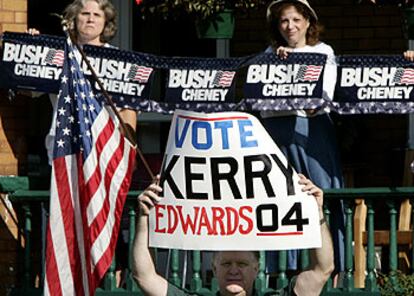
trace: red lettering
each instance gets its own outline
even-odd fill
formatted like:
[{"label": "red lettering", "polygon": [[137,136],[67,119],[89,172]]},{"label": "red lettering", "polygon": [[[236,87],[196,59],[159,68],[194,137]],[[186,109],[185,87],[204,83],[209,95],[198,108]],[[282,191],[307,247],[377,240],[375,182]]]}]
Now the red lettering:
[{"label": "red lettering", "polygon": [[[201,235],[202,233],[213,236],[222,235],[234,235],[237,231],[243,235],[249,234],[253,229],[254,224],[252,218],[253,210],[251,206],[243,206],[239,208],[229,207],[222,208],[220,207],[204,207],[194,206],[189,214],[186,214],[181,205],[155,205],[155,232],[160,233],[166,233],[171,234],[177,231],[178,226],[181,226],[184,235]],[[166,217],[169,219],[164,223]],[[166,228],[161,226],[166,224]]]},{"label": "red lettering", "polygon": [[174,206],[169,205],[167,206],[168,220],[168,226],[167,233],[171,234],[176,230],[178,223],[177,214]]},{"label": "red lettering", "polygon": [[165,205],[163,205],[157,204],[155,207],[155,213],[156,223],[155,232],[161,233],[165,233],[165,228],[160,229],[159,219],[163,218],[164,216],[164,214],[160,211],[162,210],[160,209],[165,210]]},{"label": "red lettering", "polygon": [[225,226],[223,222],[223,219],[225,215],[225,213],[223,209],[219,207],[213,207],[211,208],[212,212],[212,222],[214,230],[213,236],[218,234],[218,229],[220,229],[220,234],[222,235],[226,235]]},{"label": "red lettering", "polygon": [[[178,215],[184,234],[187,234],[188,228],[190,227],[192,235],[193,234],[195,234],[196,228],[196,222],[198,219],[200,207],[194,207],[194,214],[186,215],[184,219],[182,211],[182,206],[178,206],[176,207],[177,209]],[[194,219],[193,220],[190,218],[194,217]]]},{"label": "red lettering", "polygon": [[239,230],[240,234],[247,234],[251,232],[253,228],[253,220],[244,213],[246,211],[251,214],[253,211],[252,207],[248,206],[243,206],[239,208],[239,217],[247,223],[247,227],[245,228],[243,228],[243,226],[240,222]]},{"label": "red lettering", "polygon": [[231,235],[235,233],[239,224],[239,216],[238,211],[234,208],[230,207],[226,207],[227,221],[227,235]]},{"label": "red lettering", "polygon": [[199,222],[199,226],[198,228],[197,235],[200,235],[203,227],[206,227],[207,229],[207,233],[208,235],[212,235],[214,234],[214,230],[212,226],[210,225],[207,213],[205,207],[202,207],[201,210],[201,214]]}]

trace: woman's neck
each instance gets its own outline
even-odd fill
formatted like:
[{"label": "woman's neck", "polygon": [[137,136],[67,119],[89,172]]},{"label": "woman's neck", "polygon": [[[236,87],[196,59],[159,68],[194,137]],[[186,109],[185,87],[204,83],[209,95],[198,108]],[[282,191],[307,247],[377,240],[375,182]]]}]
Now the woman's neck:
[{"label": "woman's neck", "polygon": [[86,45],[102,46],[103,44],[100,40],[99,38],[91,40],[89,40],[78,38],[78,43],[79,45],[83,45],[88,44]]},{"label": "woman's neck", "polygon": [[306,46],[307,44],[306,45],[306,40],[302,41],[300,41],[296,43],[293,43],[289,44],[288,42],[288,47],[293,48],[301,48]]}]

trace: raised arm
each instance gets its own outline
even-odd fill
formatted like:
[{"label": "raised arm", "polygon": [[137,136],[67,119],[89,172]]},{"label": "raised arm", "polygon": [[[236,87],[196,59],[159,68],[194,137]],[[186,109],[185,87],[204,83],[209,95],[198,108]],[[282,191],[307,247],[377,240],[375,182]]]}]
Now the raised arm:
[{"label": "raised arm", "polygon": [[303,185],[302,190],[313,196],[317,202],[319,211],[319,215],[321,227],[322,247],[310,250],[311,264],[308,270],[303,271],[298,275],[294,289],[297,296],[307,295],[305,296],[319,295],[323,287],[330,276],[334,268],[333,247],[330,231],[325,220],[323,212],[323,191],[312,183],[311,181],[302,175],[299,175],[300,179],[299,183]]},{"label": "raised arm", "polygon": [[157,182],[153,182],[138,198],[139,208],[139,215],[136,228],[136,232],[133,247],[133,256],[132,260],[133,264],[133,277],[136,281],[145,295],[154,296],[163,296],[167,294],[168,284],[166,280],[156,273],[155,266],[148,247],[148,216],[152,208],[160,201],[160,197],[157,195],[162,191],[161,187],[157,185]]}]

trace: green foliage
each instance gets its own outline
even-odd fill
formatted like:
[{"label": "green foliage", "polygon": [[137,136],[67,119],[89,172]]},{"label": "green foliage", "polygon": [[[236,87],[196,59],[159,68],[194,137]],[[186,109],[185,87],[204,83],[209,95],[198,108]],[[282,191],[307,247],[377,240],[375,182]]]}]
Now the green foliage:
[{"label": "green foliage", "polygon": [[410,296],[414,295],[414,275],[408,275],[404,274],[400,271],[395,272],[395,282],[391,280],[390,275],[379,274],[377,281],[381,292],[381,295],[386,296]]},{"label": "green foliage", "polygon": [[252,9],[257,9],[264,6],[267,2],[266,0],[173,0],[151,1],[144,1],[139,5],[143,16],[150,14],[157,13],[166,18],[178,18],[181,14],[186,13],[200,19],[205,19],[210,17],[213,15],[226,9],[231,9],[237,12],[245,13]]}]

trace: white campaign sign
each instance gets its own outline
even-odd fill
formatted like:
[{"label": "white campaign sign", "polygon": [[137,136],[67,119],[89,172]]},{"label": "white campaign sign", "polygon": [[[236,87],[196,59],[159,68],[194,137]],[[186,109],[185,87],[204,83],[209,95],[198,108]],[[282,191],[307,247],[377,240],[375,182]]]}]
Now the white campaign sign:
[{"label": "white campaign sign", "polygon": [[250,114],[238,112],[214,113],[208,114],[177,110],[172,120],[162,172],[163,199],[150,215],[150,246],[181,249],[204,250],[275,250],[313,248],[321,246],[321,241],[318,210],[315,199],[302,191],[298,183],[299,177],[287,163],[286,159],[258,120]]}]

